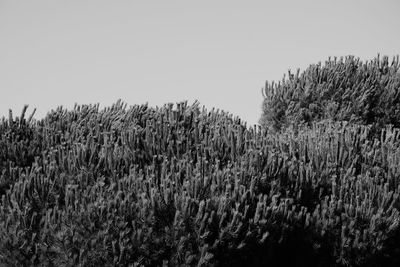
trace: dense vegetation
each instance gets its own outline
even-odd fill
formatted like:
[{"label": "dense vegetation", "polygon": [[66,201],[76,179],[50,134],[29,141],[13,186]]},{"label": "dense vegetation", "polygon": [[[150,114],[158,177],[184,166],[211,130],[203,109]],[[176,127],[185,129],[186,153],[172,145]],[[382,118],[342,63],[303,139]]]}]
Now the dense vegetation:
[{"label": "dense vegetation", "polygon": [[346,121],[352,123],[372,125],[373,133],[380,134],[380,129],[390,124],[400,128],[400,64],[398,56],[390,62],[387,56],[382,58],[378,57],[368,62],[363,62],[358,58],[351,56],[344,58],[327,60],[323,66],[321,63],[312,65],[300,74],[299,69],[295,75],[290,72],[279,83],[267,82],[263,92],[264,96],[263,113],[259,123],[273,130],[285,129],[292,124],[307,123],[323,120]]},{"label": "dense vegetation", "polygon": [[[58,109],[51,111],[43,120],[25,119],[26,107],[18,118],[11,115],[0,123],[0,266],[307,266],[400,266],[400,198],[400,130],[389,125],[383,126],[379,135],[370,133],[378,126],[331,120],[318,120],[303,124],[281,127],[281,131],[271,131],[271,127],[249,127],[238,118],[224,112],[202,108],[197,104],[182,103],[154,108],[144,105],[128,107],[119,101],[111,107],[101,110],[98,105],[75,106],[73,110]],[[293,119],[288,112],[284,120]]]}]

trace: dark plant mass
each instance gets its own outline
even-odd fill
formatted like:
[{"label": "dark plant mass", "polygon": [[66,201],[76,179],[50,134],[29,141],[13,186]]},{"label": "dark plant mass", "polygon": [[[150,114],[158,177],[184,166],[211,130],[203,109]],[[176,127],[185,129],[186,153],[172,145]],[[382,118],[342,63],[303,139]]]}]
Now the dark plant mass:
[{"label": "dark plant mass", "polygon": [[391,63],[385,58],[363,63],[351,56],[343,60],[328,61],[324,66],[314,64],[302,74],[292,75],[277,85],[266,85],[261,126],[248,126],[237,117],[219,110],[207,110],[196,102],[190,105],[185,102],[153,108],[146,105],[128,106],[120,101],[100,111],[99,105],[76,105],[72,111],[60,108],[51,111],[41,120],[25,117],[27,106],[17,118],[12,113],[0,123],[0,266],[400,266],[400,129],[400,79],[398,58]]},{"label": "dark plant mass", "polygon": [[339,59],[335,58],[327,60],[324,64],[319,63],[309,67],[302,73],[298,70],[296,74],[289,73],[278,83],[267,83],[263,92],[264,96],[263,113],[260,122],[263,126],[276,130],[300,123],[309,123],[322,120],[345,121],[353,123],[372,125],[374,132],[380,133],[380,129],[390,124],[400,128],[400,68],[399,55],[391,60],[385,55],[381,60],[379,56],[369,62],[363,62],[358,58],[351,56]]}]

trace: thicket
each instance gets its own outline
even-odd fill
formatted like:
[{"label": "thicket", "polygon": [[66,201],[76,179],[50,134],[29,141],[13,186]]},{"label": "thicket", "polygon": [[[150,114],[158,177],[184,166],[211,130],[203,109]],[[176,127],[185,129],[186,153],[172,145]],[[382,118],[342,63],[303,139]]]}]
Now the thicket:
[{"label": "thicket", "polygon": [[120,101],[111,107],[101,110],[98,105],[77,106],[69,111],[62,108],[51,111],[43,120],[25,119],[26,107],[19,118],[2,119],[0,126],[0,265],[9,266],[399,266],[400,236],[399,220],[400,130],[387,126],[378,138],[370,138],[371,127],[344,123],[325,122],[288,129],[280,134],[272,133],[261,127],[249,127],[238,118],[218,110],[208,111],[197,104],[182,103],[154,108],[144,105],[128,107]]},{"label": "thicket", "polygon": [[293,124],[297,125],[304,123],[309,125],[313,122],[322,120],[343,121],[372,126],[372,134],[379,135],[381,129],[390,124],[396,127],[400,127],[400,72],[399,55],[390,61],[386,55],[381,60],[379,56],[365,63],[353,56],[329,59],[323,64],[310,65],[303,73],[298,70],[295,75],[290,72],[279,83],[267,82],[263,91],[264,99],[260,124],[274,131],[283,130]]}]

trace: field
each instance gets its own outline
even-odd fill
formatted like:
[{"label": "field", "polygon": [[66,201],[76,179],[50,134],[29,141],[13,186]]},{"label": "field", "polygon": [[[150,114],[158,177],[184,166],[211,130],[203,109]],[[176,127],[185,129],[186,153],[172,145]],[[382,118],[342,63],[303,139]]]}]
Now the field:
[{"label": "field", "polygon": [[0,123],[0,266],[400,266],[400,139],[399,120],[400,76],[398,58],[390,64],[387,58],[363,64],[351,57],[341,61],[312,66],[301,75],[290,76],[279,84],[266,86],[261,126],[248,126],[237,117],[220,110],[207,110],[198,103],[183,102],[156,107],[141,105],[128,106],[121,101],[100,111],[99,105],[78,105],[72,110],[58,108],[49,112],[44,119],[35,120],[33,115],[26,118],[27,105],[17,118],[12,113]]}]

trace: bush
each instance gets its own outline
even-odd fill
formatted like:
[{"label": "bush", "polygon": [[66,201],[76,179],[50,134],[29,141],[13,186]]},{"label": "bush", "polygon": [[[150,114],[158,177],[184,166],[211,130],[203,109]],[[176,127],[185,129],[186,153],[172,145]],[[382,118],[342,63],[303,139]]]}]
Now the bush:
[{"label": "bush", "polygon": [[[400,162],[399,129],[388,127],[384,129],[380,139],[370,139],[370,127],[328,122],[313,123],[311,128],[300,127],[294,131],[288,130],[280,134],[269,133],[258,127],[247,127],[240,120],[224,112],[201,109],[197,103],[189,106],[185,103],[154,108],[144,105],[127,108],[123,103],[118,102],[110,108],[99,110],[98,105],[76,106],[71,112],[60,108],[50,112],[43,120],[17,124],[13,118],[1,121],[0,129],[1,167],[1,181],[9,186],[0,194],[0,264],[8,266],[236,266],[248,265],[257,266],[336,266],[395,265],[400,245],[394,241],[399,234],[399,167]],[[24,136],[22,143],[6,136]]]},{"label": "bush", "polygon": [[288,76],[283,78],[279,83],[267,83],[263,91],[264,99],[260,124],[267,128],[276,131],[287,128],[291,125],[296,125],[305,123],[309,125],[315,121],[327,120],[336,121],[345,121],[358,124],[371,125],[373,133],[380,134],[380,129],[390,124],[396,127],[400,127],[400,65],[398,56],[390,62],[386,56],[381,59],[378,57],[365,63],[353,56],[337,59],[329,59],[323,64],[312,65],[300,74],[299,69],[295,75],[289,71]]}]

